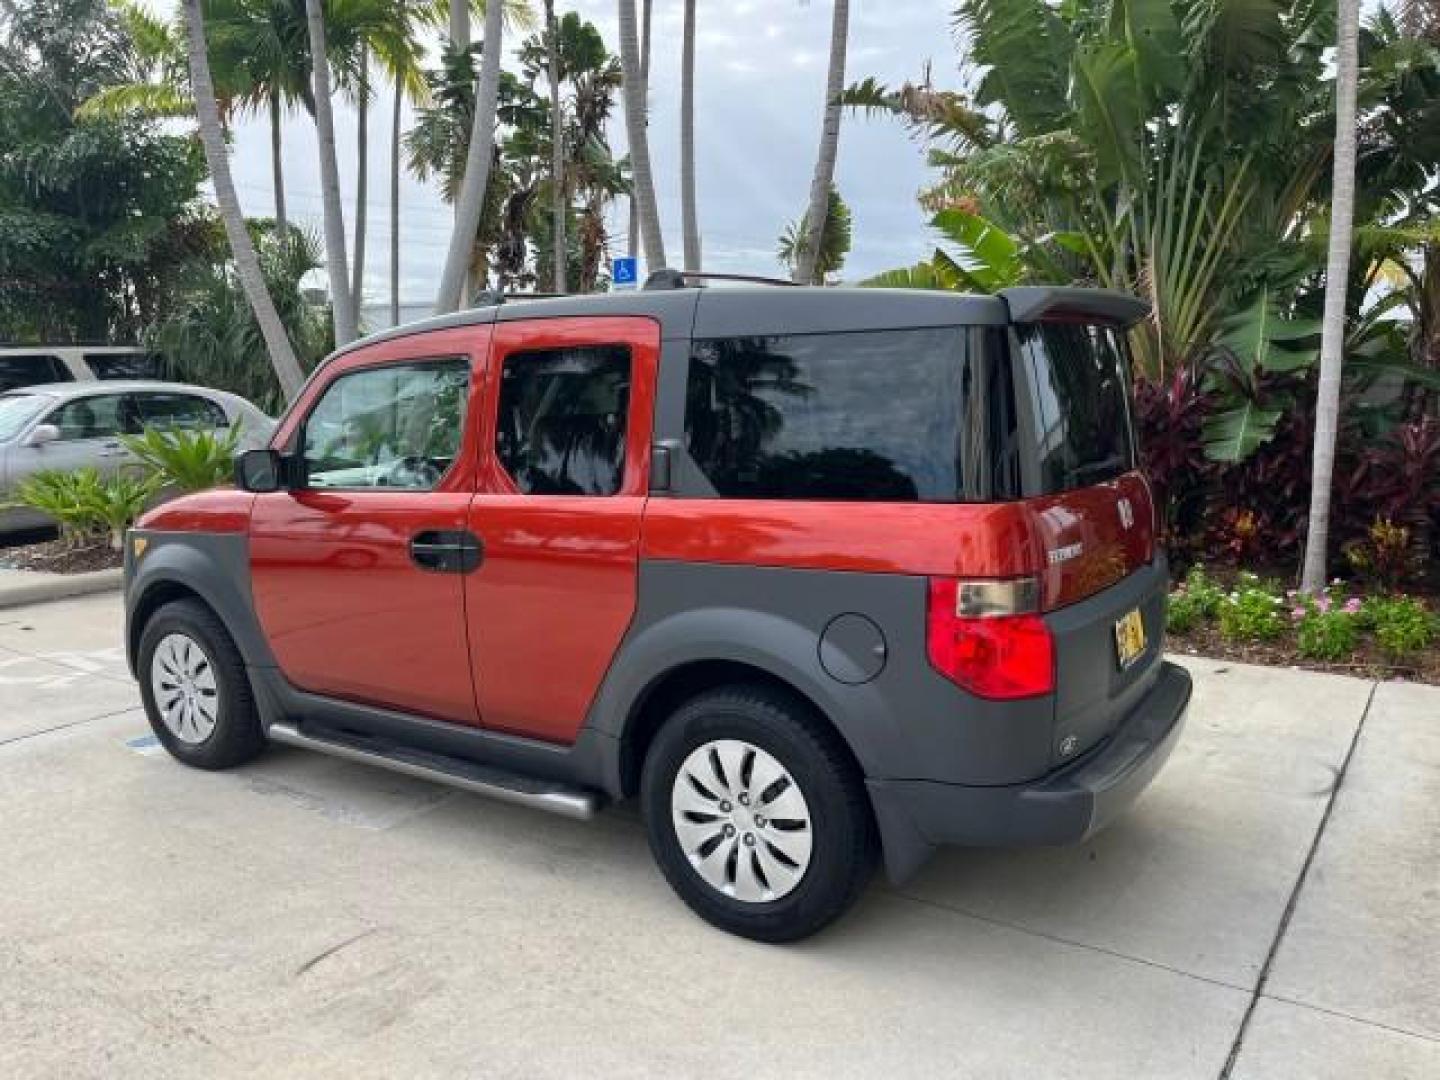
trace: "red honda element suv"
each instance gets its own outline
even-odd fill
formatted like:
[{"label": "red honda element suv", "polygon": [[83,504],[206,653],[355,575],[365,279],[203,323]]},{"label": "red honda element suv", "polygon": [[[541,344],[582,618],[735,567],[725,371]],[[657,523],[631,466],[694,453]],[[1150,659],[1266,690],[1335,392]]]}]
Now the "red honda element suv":
[{"label": "red honda element suv", "polygon": [[236,489],[190,495],[148,513],[127,543],[127,651],[155,732],[170,753],[188,765],[219,770],[252,759],[271,741],[301,746],[581,818],[610,801],[638,797],[658,866],[689,907],[718,927],[766,942],[799,939],[832,921],[858,897],[878,855],[896,882],[913,873],[937,845],[1063,844],[1085,838],[1127,808],[1175,747],[1191,692],[1187,673],[1161,658],[1167,572],[1133,438],[1125,329],[1146,310],[1128,295],[1063,288],[1015,288],[993,296],[858,289],[688,287],[671,275],[668,285],[625,294],[502,303],[381,333],[337,352],[312,377],[265,448],[238,460]]}]

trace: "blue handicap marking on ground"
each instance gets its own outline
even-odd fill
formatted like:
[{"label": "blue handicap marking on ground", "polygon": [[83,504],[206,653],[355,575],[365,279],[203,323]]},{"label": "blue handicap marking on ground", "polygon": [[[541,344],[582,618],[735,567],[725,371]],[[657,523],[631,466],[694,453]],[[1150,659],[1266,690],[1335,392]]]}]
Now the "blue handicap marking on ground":
[{"label": "blue handicap marking on ground", "polygon": [[137,753],[147,756],[161,751],[162,749],[157,738],[154,734],[147,734],[126,740],[125,745]]},{"label": "blue handicap marking on ground", "polygon": [[617,257],[611,260],[611,275],[612,285],[617,288],[634,288],[638,283],[638,259],[634,257]]}]

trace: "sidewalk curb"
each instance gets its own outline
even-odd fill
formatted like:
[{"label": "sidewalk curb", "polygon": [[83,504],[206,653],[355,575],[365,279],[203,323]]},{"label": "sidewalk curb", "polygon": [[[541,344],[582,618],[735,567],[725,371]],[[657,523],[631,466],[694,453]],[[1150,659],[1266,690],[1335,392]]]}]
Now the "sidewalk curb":
[{"label": "sidewalk curb", "polygon": [[0,610],[119,590],[123,584],[123,569],[115,568],[104,570],[64,575],[35,572],[35,580],[0,587]]}]

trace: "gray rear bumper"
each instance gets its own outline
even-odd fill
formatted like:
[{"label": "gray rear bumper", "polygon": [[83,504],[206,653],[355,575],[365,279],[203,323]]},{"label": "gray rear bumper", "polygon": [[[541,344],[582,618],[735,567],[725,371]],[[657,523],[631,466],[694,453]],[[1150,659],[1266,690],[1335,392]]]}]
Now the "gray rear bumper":
[{"label": "gray rear bumper", "polygon": [[1069,844],[1086,838],[1122,814],[1158,773],[1179,740],[1191,695],[1191,677],[1183,668],[1165,661],[1154,683],[1115,733],[1083,758],[1034,781],[1018,785],[979,787],[910,780],[867,780],[884,844],[887,870],[892,881],[901,882],[915,872],[937,845],[1001,847]]}]

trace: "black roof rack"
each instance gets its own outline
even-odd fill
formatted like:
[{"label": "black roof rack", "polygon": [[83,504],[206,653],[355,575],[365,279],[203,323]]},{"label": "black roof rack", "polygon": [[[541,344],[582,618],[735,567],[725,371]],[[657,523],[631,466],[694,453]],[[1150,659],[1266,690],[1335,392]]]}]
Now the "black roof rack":
[{"label": "black roof rack", "polygon": [[468,307],[475,308],[498,306],[509,300],[553,299],[584,294],[549,292],[511,292],[501,289],[483,289],[474,294]]},{"label": "black roof rack", "polygon": [[707,281],[728,281],[777,286],[794,287],[797,283],[784,279],[754,275],[684,271],[671,268],[662,268],[652,272],[645,281],[643,289],[648,291],[686,288],[693,282],[702,284]]}]

